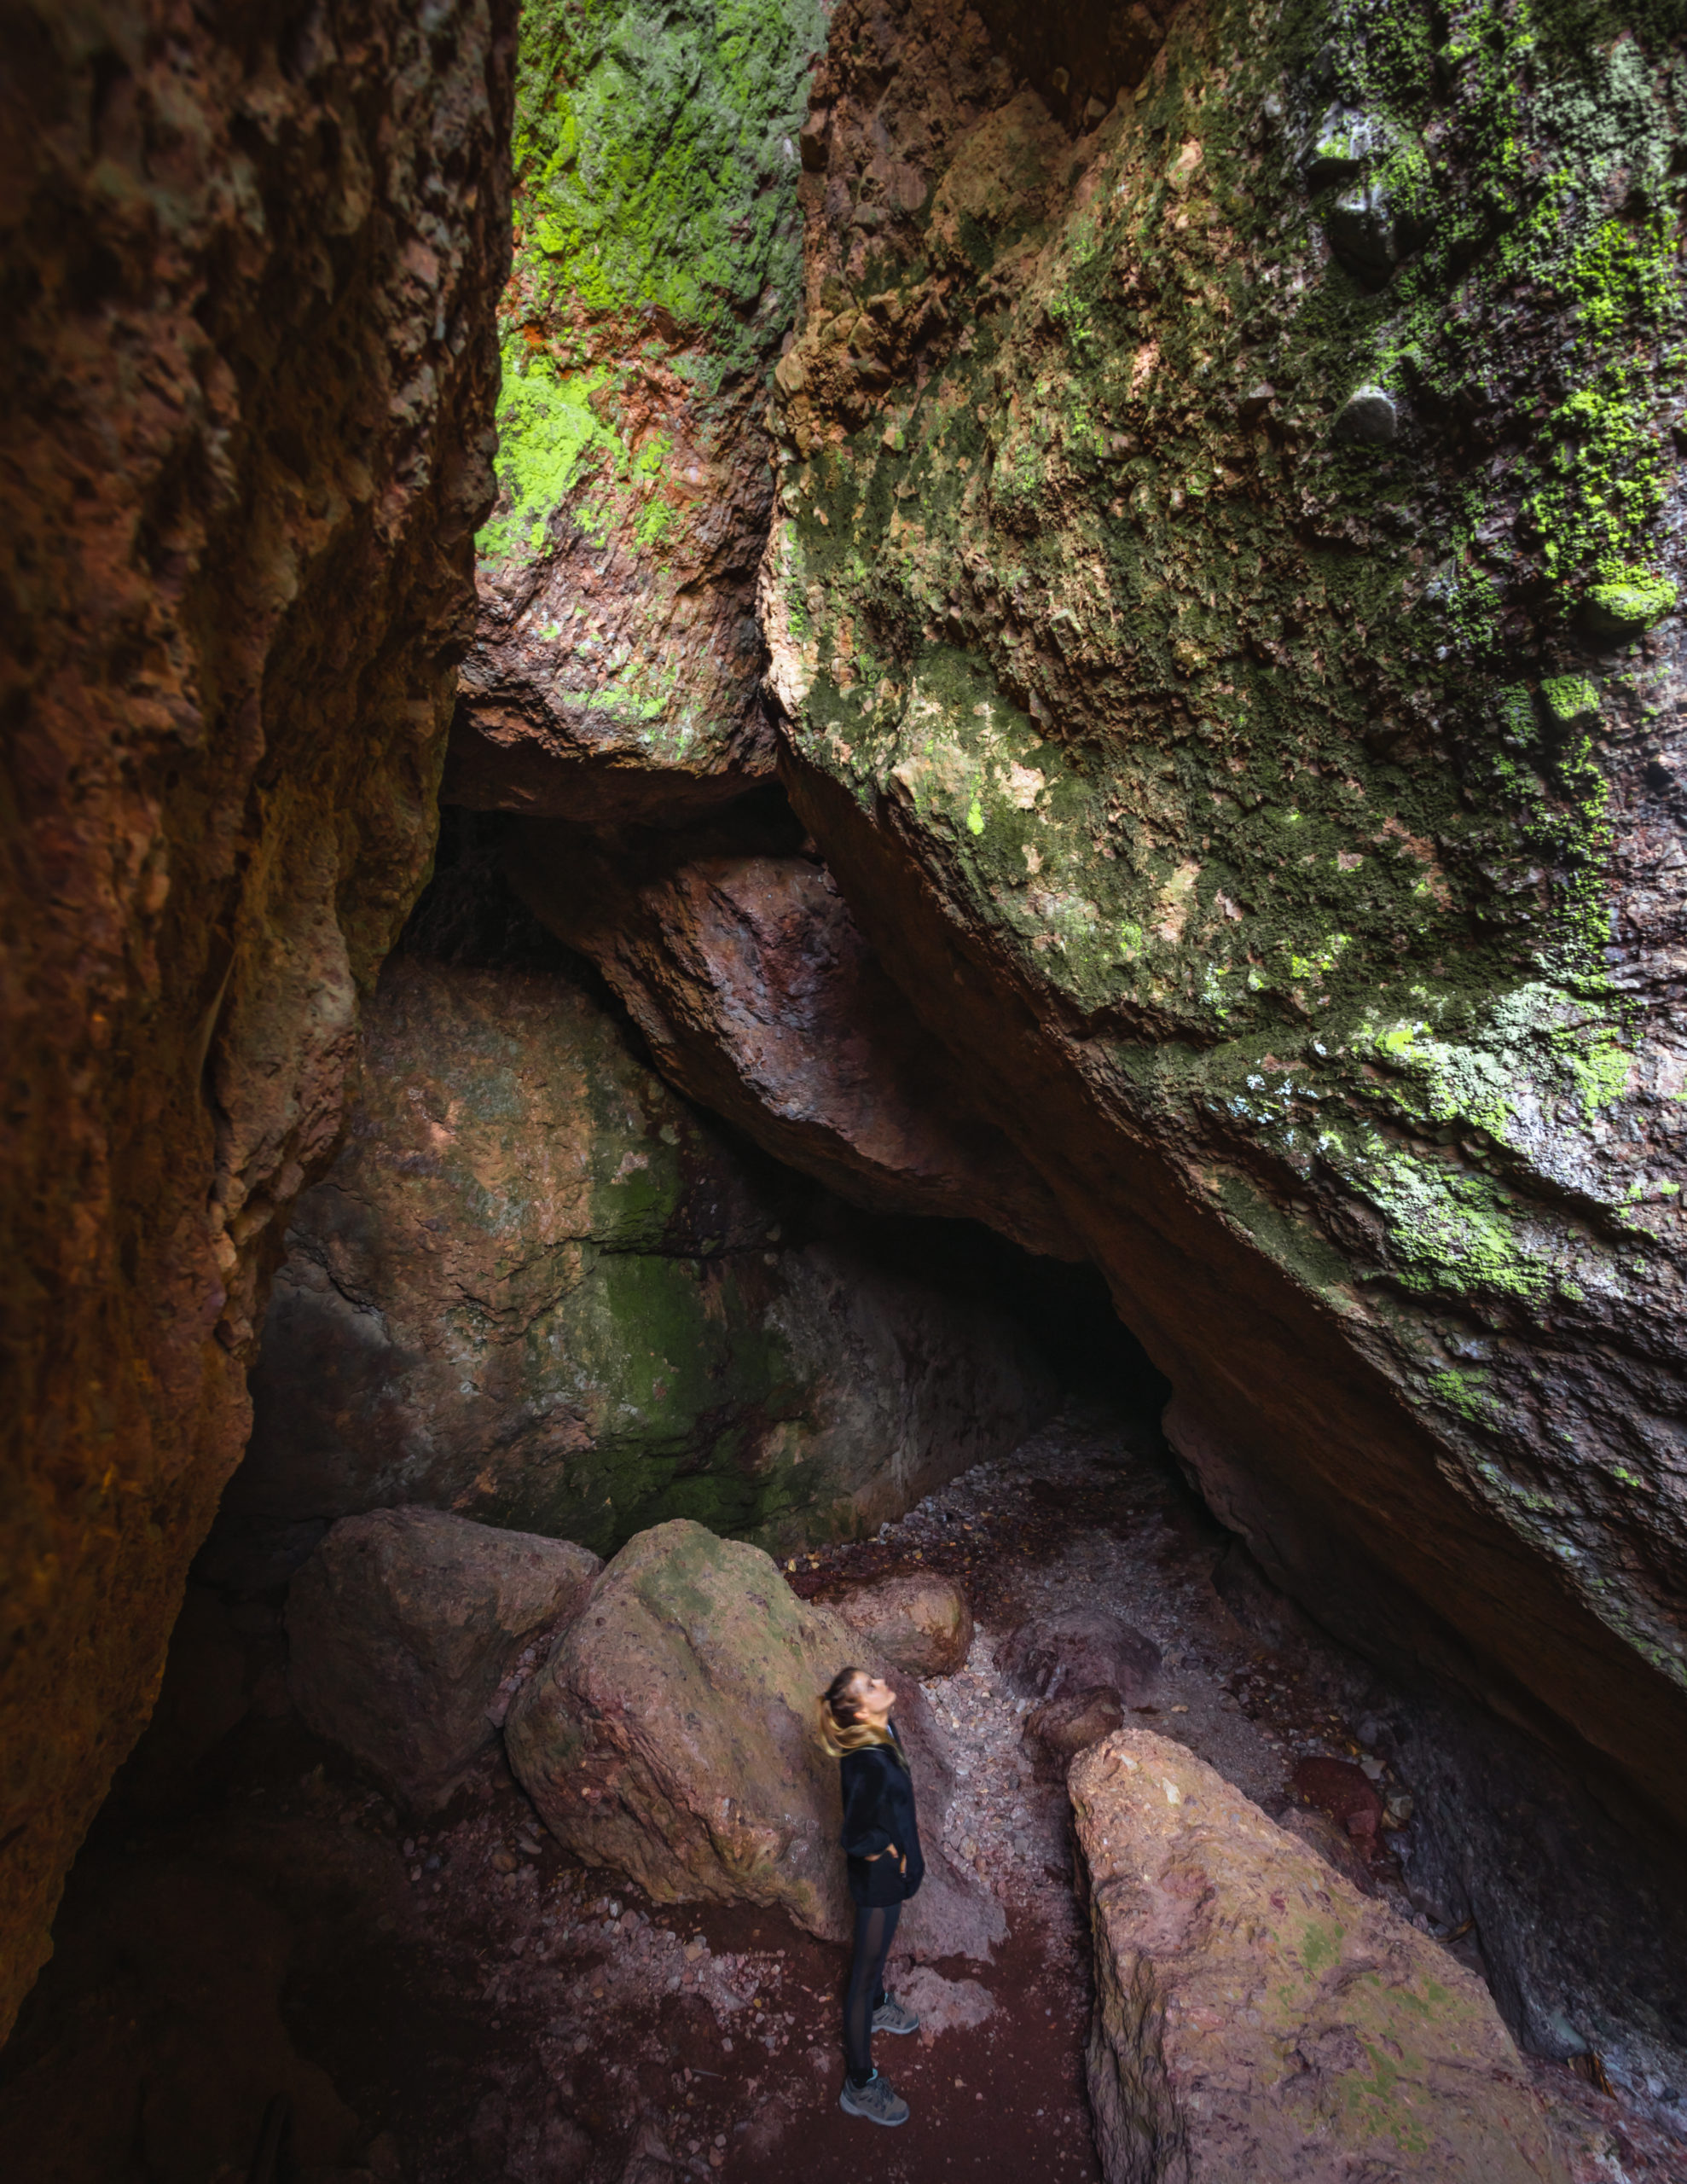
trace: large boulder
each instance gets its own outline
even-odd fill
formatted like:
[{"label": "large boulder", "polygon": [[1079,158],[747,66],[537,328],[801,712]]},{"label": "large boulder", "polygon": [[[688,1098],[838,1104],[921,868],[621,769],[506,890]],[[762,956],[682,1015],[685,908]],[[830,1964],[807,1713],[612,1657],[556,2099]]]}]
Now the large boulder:
[{"label": "large boulder", "polygon": [[[1144,32],[1129,62],[1091,35],[1092,9],[842,0],[814,84],[804,306],[774,397],[781,476],[762,594],[790,793],[871,948],[1057,1198],[1176,1397],[1167,1431],[1209,1501],[1278,1582],[1371,1658],[1422,1662],[1539,1738],[1630,1827],[1631,1927],[1684,1891],[1670,1844],[1687,1826],[1687,1536],[1678,1518],[1684,1416],[1681,861],[1687,851],[1687,653],[1678,608],[1687,479],[1674,439],[1681,313],[1670,205],[1687,143],[1669,11],[1498,12],[1482,46],[1463,11],[1407,41],[1333,0],[1263,19],[1241,1],[1125,12]],[[1557,1861],[1551,1824],[1518,1774],[1508,1934],[1535,1930],[1528,1985],[1593,1995],[1640,2077],[1657,2026],[1687,2022],[1684,1975],[1609,1949],[1604,1919],[1530,1890]],[[1359,205],[1388,278],[1371,291],[1330,252]]]},{"label": "large boulder", "polygon": [[974,1620],[964,1590],[955,1581],[936,1572],[897,1575],[853,1586],[838,1593],[829,1604],[877,1658],[916,1678],[951,1676],[965,1664],[974,1634]]},{"label": "large boulder", "polygon": [[490,502],[495,311],[509,254],[508,138],[517,12],[512,0],[361,0],[355,9],[200,8],[143,0],[24,0],[6,15],[0,230],[0,596],[5,787],[0,800],[0,1048],[9,1061],[0,1181],[7,1393],[0,1423],[0,2038],[41,1961],[63,1872],[151,1705],[188,1570],[248,1436],[247,1370],[287,1208],[334,1151],[358,1003],[426,874],[436,821],[432,792],[473,612],[472,531]]},{"label": "large boulder", "polygon": [[514,833],[508,869],[523,897],[562,939],[593,959],[628,1008],[665,1077],[780,1159],[870,1210],[984,1220],[1032,1252],[1071,1258],[1070,1229],[1036,1170],[977,1106],[968,1081],[866,944],[831,874],[812,857],[753,839],[772,831],[751,805],[728,823],[620,831],[607,839],[559,822],[529,820]]},{"label": "large boulder", "polygon": [[[658,1901],[716,1900],[780,1908],[811,1932],[840,1940],[853,1920],[838,1839],[841,1820],[838,1768],[817,1740],[817,1698],[841,1667],[861,1657],[861,1640],[828,1608],[798,1599],[766,1554],[746,1543],[722,1540],[693,1521],[673,1520],[638,1536],[603,1571],[581,1616],[513,1704],[505,1733],[511,1765],[551,1832],[579,1858],[625,1873]],[[922,1955],[986,1957],[1006,1928],[998,1907],[946,1861],[941,1848],[953,1777],[940,1730],[915,1682],[897,1676],[897,1720],[911,1757],[927,1861],[926,1885],[905,1918],[902,1943]]]},{"label": "large boulder", "polygon": [[479,1751],[495,1739],[525,1655],[536,1656],[582,1610],[600,1559],[572,1542],[490,1527],[431,1509],[405,1508],[347,1517],[334,1525],[290,1585],[287,1614],[289,1688],[307,1725],[360,1758],[410,1804],[426,1810],[445,1802]]},{"label": "large boulder", "polygon": [[1097,1995],[1087,2069],[1106,2184],[1176,2176],[1182,2184],[1226,2184],[1249,2175],[1279,2184],[1349,2184],[1355,2176],[1466,2178],[1486,2184],[1568,2184],[1571,2171],[1485,1986],[1436,1944],[1358,1891],[1180,1744],[1127,1728],[1078,1758],[1069,1779],[1090,1907]]},{"label": "large boulder", "polygon": [[206,1567],[220,1583],[267,1583],[288,1574],[330,1518],[378,1506],[420,1503],[612,1552],[637,1531],[679,1514],[780,1548],[875,1528],[986,1454],[1006,1452],[1029,1431],[1053,1397],[1046,1370],[1001,1311],[947,1294],[908,1252],[875,1253],[860,1217],[747,1154],[632,1054],[614,1019],[559,967],[555,943],[532,928],[551,965],[463,965],[406,952],[389,963],[360,1036],[361,1090],[337,1166],[297,1207],[255,1374],[252,1445],[225,1497]]}]

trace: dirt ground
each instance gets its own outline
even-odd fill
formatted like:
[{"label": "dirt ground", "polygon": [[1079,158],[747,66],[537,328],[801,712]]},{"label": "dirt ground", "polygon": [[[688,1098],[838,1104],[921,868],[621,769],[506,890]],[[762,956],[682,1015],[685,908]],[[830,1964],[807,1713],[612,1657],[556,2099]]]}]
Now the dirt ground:
[{"label": "dirt ground", "polygon": [[[57,1949],[0,2062],[0,2146],[20,2184],[245,2184],[270,2103],[287,2095],[292,2145],[276,2179],[379,2178],[394,2184],[592,2184],[716,2176],[745,2184],[854,2184],[864,2171],[884,2179],[1098,2179],[1082,2077],[1090,1989],[1063,1786],[1036,1780],[1020,1739],[1024,1710],[994,1670],[994,1644],[1029,1612],[1081,1604],[1122,1612],[1161,1648],[1165,1666],[1145,1712],[1280,1818],[1304,1810],[1294,1770],[1307,1758],[1343,1759],[1401,1815],[1410,1794],[1364,1746],[1365,1672],[1300,1629],[1274,1649],[1221,1560],[1227,1541],[1183,1486],[1151,1425],[1075,1411],[1001,1462],[969,1473],[874,1540],[793,1559],[787,1580],[810,1596],[855,1574],[935,1566],[965,1583],[980,1628],[965,1668],[925,1687],[954,1742],[959,1784],[948,1839],[1002,1899],[1010,1935],[992,1964],[894,1965],[893,1983],[925,2020],[916,2036],[878,2042],[877,2061],[910,2100],[910,2123],[891,2133],[841,2113],[838,2019],[844,1955],[765,1913],[656,1904],[564,1856],[498,1761],[428,1821],[401,1814],[341,1756],[308,1736],[286,1705],[274,1604],[199,1600],[153,1734],[84,1848],[57,1927]],[[1543,2064],[1541,2089],[1582,2128],[1585,2184],[1687,2178],[1687,2158],[1591,2084]],[[1360,1873],[1420,1926],[1385,1830]],[[1471,1937],[1446,1943],[1480,1971]]]}]

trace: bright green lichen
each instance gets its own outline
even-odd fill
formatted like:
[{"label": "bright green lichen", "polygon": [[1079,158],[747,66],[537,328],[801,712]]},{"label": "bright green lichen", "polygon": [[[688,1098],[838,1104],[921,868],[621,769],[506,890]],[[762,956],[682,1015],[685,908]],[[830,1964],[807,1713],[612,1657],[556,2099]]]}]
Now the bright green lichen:
[{"label": "bright green lichen", "polygon": [[520,196],[523,253],[547,270],[553,290],[589,312],[625,317],[650,310],[707,335],[710,354],[743,368],[754,354],[750,323],[757,312],[791,312],[799,246],[793,215],[801,81],[809,58],[825,39],[820,0],[712,0],[710,5],[618,0],[529,0],[523,12],[514,152]]}]

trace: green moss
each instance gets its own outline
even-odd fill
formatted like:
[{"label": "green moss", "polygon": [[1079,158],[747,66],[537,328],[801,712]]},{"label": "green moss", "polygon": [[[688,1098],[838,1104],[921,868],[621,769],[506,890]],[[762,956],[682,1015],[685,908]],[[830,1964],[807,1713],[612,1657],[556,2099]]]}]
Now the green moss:
[{"label": "green moss", "polygon": [[759,309],[792,311],[797,276],[795,134],[803,119],[802,85],[809,57],[825,42],[820,0],[529,0],[523,11],[514,145],[522,254],[546,273],[553,292],[592,312],[625,317],[652,310],[705,334],[716,357],[748,363],[752,339],[747,324]]},{"label": "green moss", "polygon": [[1550,719],[1561,729],[1584,727],[1599,719],[1600,706],[1597,687],[1584,676],[1567,676],[1543,679],[1540,694]]},{"label": "green moss", "polygon": [[1603,633],[1634,636],[1662,620],[1676,609],[1678,589],[1672,580],[1644,570],[1625,570],[1618,580],[1594,584],[1586,593],[1586,619]]},{"label": "green moss", "polygon": [[591,513],[576,497],[577,486],[590,468],[605,461],[612,469],[625,469],[625,451],[620,440],[603,426],[592,406],[592,397],[602,391],[607,375],[602,371],[559,375],[548,357],[517,348],[507,357],[497,412],[501,451],[499,473],[503,492],[499,509],[477,537],[477,553],[489,563],[517,555],[536,555],[544,551],[554,511],[572,501],[572,519],[589,526]]}]

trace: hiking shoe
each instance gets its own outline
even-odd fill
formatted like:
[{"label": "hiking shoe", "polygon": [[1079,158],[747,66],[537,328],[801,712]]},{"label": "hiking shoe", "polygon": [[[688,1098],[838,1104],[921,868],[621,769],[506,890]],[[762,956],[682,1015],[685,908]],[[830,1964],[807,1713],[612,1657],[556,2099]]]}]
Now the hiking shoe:
[{"label": "hiking shoe", "polygon": [[919,2029],[920,2019],[917,2014],[887,1991],[883,2001],[876,2008],[872,2018],[872,2031],[896,2035],[911,2034]]},{"label": "hiking shoe", "polygon": [[883,2075],[875,2071],[873,2077],[860,2087],[847,2080],[840,2097],[840,2105],[846,2112],[885,2126],[893,2127],[907,2122],[910,2112],[907,2103],[898,2095]]}]

